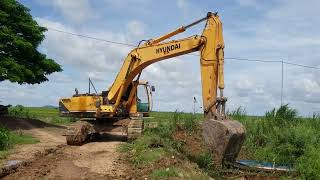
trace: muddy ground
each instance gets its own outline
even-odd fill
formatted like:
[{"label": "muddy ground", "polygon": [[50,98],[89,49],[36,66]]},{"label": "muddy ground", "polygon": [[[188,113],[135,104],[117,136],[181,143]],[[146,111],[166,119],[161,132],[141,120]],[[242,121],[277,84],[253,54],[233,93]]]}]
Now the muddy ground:
[{"label": "muddy ground", "polygon": [[125,138],[120,138],[125,135],[123,132],[119,131],[110,132],[98,140],[101,142],[93,142],[85,144],[81,146],[65,146],[65,138],[63,135],[66,128],[65,126],[58,126],[47,124],[41,121],[33,119],[9,118],[0,118],[0,123],[6,125],[9,129],[21,131],[23,133],[30,134],[40,140],[40,143],[27,145],[20,145],[14,148],[15,152],[8,156],[5,161],[15,160],[27,162],[9,174],[2,179],[130,179],[130,176],[126,172],[130,167],[126,164],[122,155],[117,150],[118,146],[122,143]]}]

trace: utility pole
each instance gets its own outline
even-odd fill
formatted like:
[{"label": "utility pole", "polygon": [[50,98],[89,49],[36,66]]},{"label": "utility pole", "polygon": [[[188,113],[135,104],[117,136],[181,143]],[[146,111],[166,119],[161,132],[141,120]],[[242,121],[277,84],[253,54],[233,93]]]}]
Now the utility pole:
[{"label": "utility pole", "polygon": [[197,102],[196,98],[194,96],[193,101],[193,114],[195,114],[195,105]]},{"label": "utility pole", "polygon": [[88,81],[89,85],[88,83],[89,87],[89,92],[88,92],[90,95],[91,91],[90,93],[91,89],[90,90],[91,86],[90,81],[91,81],[89,77],[89,83]]},{"label": "utility pole", "polygon": [[283,86],[284,82],[283,84],[284,76],[284,63],[282,59],[281,61],[281,68],[282,66],[281,73],[281,107],[283,104]]}]

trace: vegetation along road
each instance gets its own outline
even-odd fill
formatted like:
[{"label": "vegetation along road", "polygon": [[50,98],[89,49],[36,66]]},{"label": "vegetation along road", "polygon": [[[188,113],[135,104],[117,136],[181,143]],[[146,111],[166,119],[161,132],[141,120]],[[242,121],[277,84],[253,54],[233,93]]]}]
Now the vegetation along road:
[{"label": "vegetation along road", "polygon": [[[131,143],[126,142],[121,129],[109,132],[93,142],[87,143],[82,146],[67,146],[63,135],[67,127],[73,123],[74,119],[58,117],[58,110],[54,108],[25,108],[20,106],[10,108],[10,115],[15,117],[1,117],[1,135],[8,133],[8,143],[1,142],[2,147],[0,152],[2,168],[9,164],[17,163],[20,167],[1,172],[5,179],[131,179],[155,179],[159,178],[196,179],[218,179],[239,177],[249,179],[263,178],[261,177],[276,179],[280,177],[310,177],[319,178],[319,171],[320,159],[317,152],[320,136],[319,115],[308,118],[298,118],[296,111],[286,106],[267,112],[265,117],[257,117],[247,116],[242,108],[229,113],[234,119],[240,120],[246,126],[248,133],[245,143],[238,159],[252,159],[289,165],[296,171],[288,173],[270,173],[232,167],[227,169],[214,167],[210,155],[202,143],[200,126],[202,119],[202,114],[193,115],[188,113],[152,112],[153,117],[146,120],[146,129],[143,136]],[[150,128],[156,124],[157,128]]]}]

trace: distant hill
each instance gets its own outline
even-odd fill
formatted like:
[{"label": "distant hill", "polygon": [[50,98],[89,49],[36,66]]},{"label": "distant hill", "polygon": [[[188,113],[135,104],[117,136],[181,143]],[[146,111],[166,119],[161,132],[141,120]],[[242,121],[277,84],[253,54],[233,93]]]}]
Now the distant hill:
[{"label": "distant hill", "polygon": [[55,109],[59,107],[51,105],[50,105],[41,106],[44,108],[50,108]]}]

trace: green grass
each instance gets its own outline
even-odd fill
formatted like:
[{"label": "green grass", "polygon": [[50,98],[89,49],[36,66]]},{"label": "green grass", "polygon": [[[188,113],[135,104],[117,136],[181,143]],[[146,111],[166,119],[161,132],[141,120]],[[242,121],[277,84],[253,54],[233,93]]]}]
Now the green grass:
[{"label": "green grass", "polygon": [[179,172],[177,168],[173,167],[169,167],[167,168],[163,168],[155,170],[152,172],[151,177],[155,178],[156,179],[161,179],[171,177],[177,177],[179,176]]},{"label": "green grass", "polygon": [[11,150],[12,149],[7,149],[9,150],[0,150],[0,166],[2,164],[1,159],[3,159],[7,157],[8,155],[12,153]]},{"label": "green grass", "polygon": [[12,147],[13,149],[14,145],[27,144],[34,144],[39,142],[39,140],[27,134],[24,134],[20,132],[14,131],[11,132],[7,129],[1,126],[0,127],[0,136],[1,134],[0,140],[1,144],[0,145],[0,159],[2,159],[4,158],[12,152]]},{"label": "green grass", "polygon": [[22,144],[35,144],[40,142],[39,139],[37,139],[32,136],[27,134],[23,134],[15,132],[11,132],[10,135],[10,140],[12,144],[17,144],[15,145]]},{"label": "green grass", "polygon": [[150,164],[164,156],[166,152],[165,151],[163,148],[153,148],[155,149],[150,149],[142,151],[138,153],[134,156],[133,161],[135,164],[140,165],[146,165]]},{"label": "green grass", "polygon": [[57,125],[66,125],[70,124],[75,121],[75,119],[71,117],[60,117],[59,114],[58,108],[53,108],[33,107],[24,107],[20,105],[18,105],[9,108],[9,115],[16,117],[38,119],[45,122]]},{"label": "green grass", "polygon": [[133,143],[129,144],[125,144],[121,146],[120,147],[120,151],[123,152],[130,152],[131,156],[131,161],[134,165],[141,166],[150,164],[164,156],[168,153],[164,147],[163,146],[164,144],[169,142],[162,142],[161,138],[150,133],[147,134],[138,139]]}]

